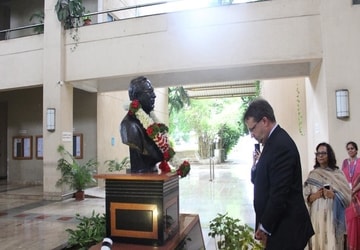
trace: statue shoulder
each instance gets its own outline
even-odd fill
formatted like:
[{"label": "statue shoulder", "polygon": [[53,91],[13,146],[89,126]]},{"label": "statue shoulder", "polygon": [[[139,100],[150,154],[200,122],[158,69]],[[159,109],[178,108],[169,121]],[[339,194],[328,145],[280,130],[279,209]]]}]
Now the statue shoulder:
[{"label": "statue shoulder", "polygon": [[140,140],[144,135],[145,130],[137,119],[131,116],[127,115],[123,118],[123,119],[120,125],[120,132],[122,139],[124,143],[128,142],[132,142]]}]

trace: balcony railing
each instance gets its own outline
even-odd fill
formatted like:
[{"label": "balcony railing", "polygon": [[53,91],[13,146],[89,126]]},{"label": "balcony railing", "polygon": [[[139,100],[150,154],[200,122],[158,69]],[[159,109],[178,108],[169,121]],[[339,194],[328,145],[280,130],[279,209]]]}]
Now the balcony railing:
[{"label": "balcony railing", "polygon": [[44,26],[44,24],[30,24],[32,25],[28,25],[14,28],[2,30],[0,30],[0,40],[6,40],[10,38],[10,32],[12,32],[24,30],[28,30],[33,29],[34,31],[30,33],[30,35],[34,34],[38,34],[40,32],[36,32],[36,28],[40,28]]},{"label": "balcony railing", "polygon": [[[98,20],[94,21],[92,20],[91,24],[103,23],[127,19],[148,16],[181,11],[192,9],[205,8],[217,6],[222,5],[227,5],[231,3],[222,4],[217,1],[212,1],[212,4],[209,4],[208,1],[180,0],[173,0],[171,1],[164,1],[152,3],[119,8],[110,10],[88,13],[87,13],[82,17],[78,18],[80,19],[79,26],[84,25],[83,19],[88,16],[92,17],[96,16]],[[35,24],[27,25],[19,27],[0,30],[0,40],[5,40],[42,33],[44,23]],[[270,0],[234,0],[232,4],[252,2],[268,1]],[[25,32],[18,32],[20,31],[27,31]]]}]

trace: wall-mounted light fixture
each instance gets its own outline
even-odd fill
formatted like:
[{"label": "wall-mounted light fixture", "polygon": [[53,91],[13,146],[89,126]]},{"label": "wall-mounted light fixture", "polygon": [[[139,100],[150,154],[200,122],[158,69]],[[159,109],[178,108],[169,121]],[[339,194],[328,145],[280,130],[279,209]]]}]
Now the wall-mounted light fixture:
[{"label": "wall-mounted light fixture", "polygon": [[56,112],[55,108],[48,108],[47,111],[46,115],[47,117],[47,122],[46,127],[49,132],[54,132],[55,130],[55,124]]},{"label": "wall-mounted light fixture", "polygon": [[336,95],[336,114],[337,118],[345,118],[349,117],[349,91],[346,89],[340,89],[335,91]]}]

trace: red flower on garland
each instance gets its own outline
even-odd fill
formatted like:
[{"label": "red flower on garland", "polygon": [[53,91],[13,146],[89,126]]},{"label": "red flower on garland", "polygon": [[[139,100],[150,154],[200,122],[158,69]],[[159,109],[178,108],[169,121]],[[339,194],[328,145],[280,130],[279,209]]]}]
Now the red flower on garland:
[{"label": "red flower on garland", "polygon": [[163,173],[167,173],[171,171],[170,167],[167,161],[165,160],[164,160],[159,164],[159,168]]},{"label": "red flower on garland", "polygon": [[188,161],[184,161],[179,167],[177,170],[177,174],[182,178],[186,176],[187,176],[190,171],[191,167],[190,169],[190,163]]},{"label": "red flower on garland", "polygon": [[137,100],[133,100],[130,105],[128,113],[130,115],[134,115],[138,109],[139,110],[141,107],[141,105],[139,101]]},{"label": "red flower on garland", "polygon": [[153,124],[147,128],[147,132],[148,136],[152,139],[154,139],[159,132],[160,134],[160,130],[158,124],[155,123]]},{"label": "red flower on garland", "polygon": [[[134,116],[138,119],[145,129],[147,134],[155,143],[159,149],[163,154],[163,161],[160,161],[159,168],[163,173],[167,173],[171,171],[171,169],[168,163],[173,157],[175,155],[175,151],[173,149],[169,144],[167,134],[168,128],[165,124],[161,123],[156,123],[149,116],[149,119],[143,116],[146,115],[143,111],[139,114],[135,114],[141,109],[141,105],[138,100],[134,100],[130,103],[128,114]],[[184,161],[179,167],[176,171],[180,177],[185,177],[189,173],[190,169],[190,165],[188,161]],[[147,128],[143,125],[146,124]]]},{"label": "red flower on garland", "polygon": [[153,139],[153,136],[151,136],[155,133],[154,132],[153,126],[151,126],[147,128],[146,131],[147,135],[151,138]]},{"label": "red flower on garland", "polygon": [[165,124],[159,123],[154,123],[146,129],[146,131],[148,135],[151,139],[153,139],[160,134],[166,133],[168,132],[168,128]]},{"label": "red flower on garland", "polygon": [[168,161],[170,158],[170,156],[169,151],[165,151],[163,154],[164,160]]}]

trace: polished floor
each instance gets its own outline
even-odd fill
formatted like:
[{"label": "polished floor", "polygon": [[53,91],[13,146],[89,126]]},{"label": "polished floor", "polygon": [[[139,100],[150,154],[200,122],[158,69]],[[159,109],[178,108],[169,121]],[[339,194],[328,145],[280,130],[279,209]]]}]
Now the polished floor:
[{"label": "polished floor", "polygon": [[[77,212],[82,216],[91,216],[92,211],[99,213],[105,213],[105,193],[104,188],[92,188],[86,190],[87,198],[82,201],[76,201],[71,198],[60,202],[42,200],[42,186],[34,186],[28,187],[8,185],[3,180],[0,184],[0,249],[17,249],[40,250],[61,249],[65,246],[68,236],[65,229],[76,227],[75,216]],[[254,227],[254,214],[252,206],[252,185],[249,180],[250,172],[250,166],[249,161],[240,160],[233,156],[233,160],[229,160],[224,164],[215,164],[214,178],[210,178],[209,164],[192,164],[191,174],[180,180],[180,213],[188,213],[199,214],[206,250],[215,250],[214,240],[207,236],[210,221],[219,213],[227,213],[234,218],[238,218],[244,223]]]}]

